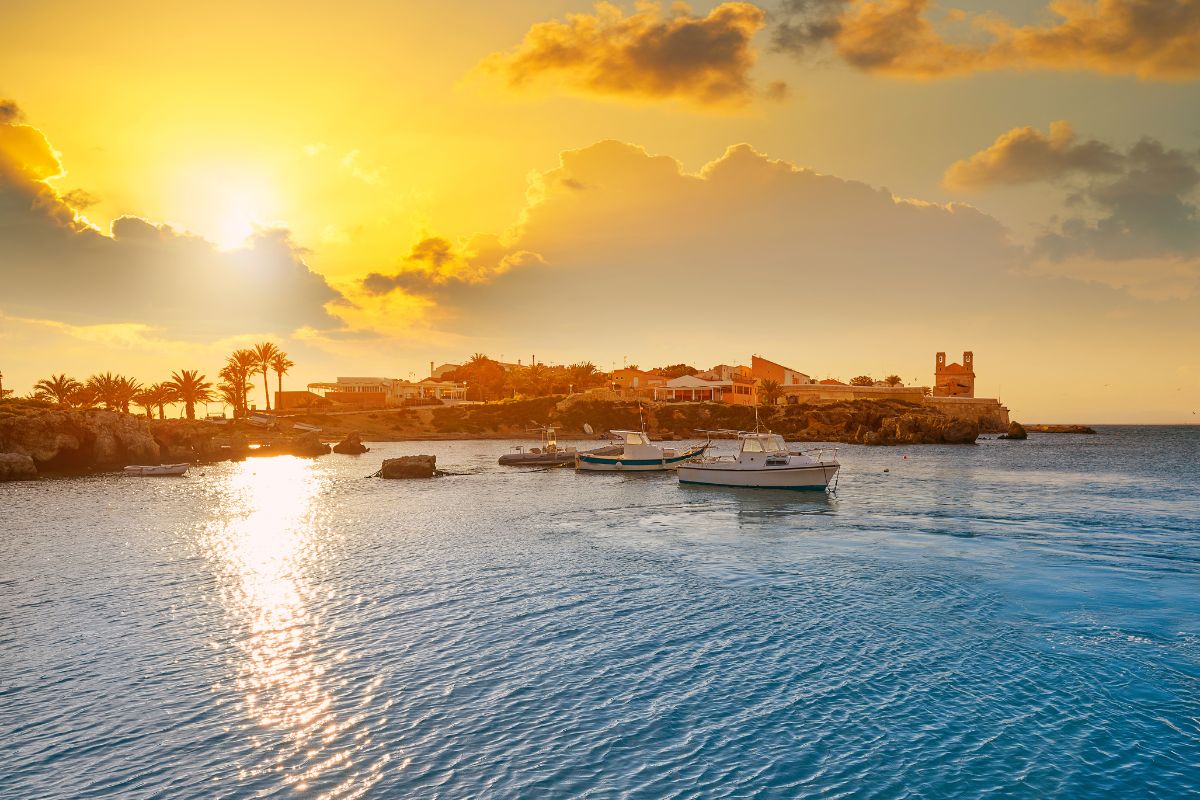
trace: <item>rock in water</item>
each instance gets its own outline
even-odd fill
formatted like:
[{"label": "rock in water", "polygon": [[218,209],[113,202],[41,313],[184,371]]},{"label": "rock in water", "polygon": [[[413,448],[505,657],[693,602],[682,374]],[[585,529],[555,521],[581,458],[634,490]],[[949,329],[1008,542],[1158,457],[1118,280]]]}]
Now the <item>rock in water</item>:
[{"label": "rock in water", "polygon": [[369,449],[362,444],[360,435],[356,432],[351,432],[340,442],[333,446],[333,452],[341,454],[352,454],[356,455],[368,452]]},{"label": "rock in water", "polygon": [[308,432],[292,438],[285,445],[287,451],[294,455],[307,457],[320,456],[331,452],[331,446],[321,442],[317,432]]},{"label": "rock in water", "polygon": [[997,438],[1012,440],[1024,440],[1029,437],[1024,427],[1018,422],[1012,421],[1009,426],[1007,433]]},{"label": "rock in water", "polygon": [[432,455],[417,455],[388,459],[384,459],[379,475],[383,478],[394,479],[427,478],[433,477],[436,473],[436,457]]},{"label": "rock in water", "polygon": [[28,455],[16,453],[0,453],[0,481],[32,480],[37,478],[37,468],[32,458]]}]

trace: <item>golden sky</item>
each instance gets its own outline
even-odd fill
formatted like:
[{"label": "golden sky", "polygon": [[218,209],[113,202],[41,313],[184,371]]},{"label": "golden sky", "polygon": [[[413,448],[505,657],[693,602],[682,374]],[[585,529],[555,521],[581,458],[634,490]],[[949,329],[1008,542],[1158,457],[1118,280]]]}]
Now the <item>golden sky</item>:
[{"label": "golden sky", "polygon": [[757,352],[818,377],[897,373],[909,382],[930,383],[935,351],[975,351],[980,393],[1001,396],[1018,420],[1193,423],[1200,408],[1200,117],[1200,3],[1195,0],[974,0],[949,6],[922,0],[783,0],[694,4],[486,3],[44,3],[15,0],[0,8],[0,363],[6,387],[24,391],[48,373],[124,372],[152,382],[181,367],[215,373],[229,348],[270,336],[294,356],[293,386],[346,374],[425,377],[429,362],[455,361],[479,350],[495,357],[618,364],[741,363]]}]

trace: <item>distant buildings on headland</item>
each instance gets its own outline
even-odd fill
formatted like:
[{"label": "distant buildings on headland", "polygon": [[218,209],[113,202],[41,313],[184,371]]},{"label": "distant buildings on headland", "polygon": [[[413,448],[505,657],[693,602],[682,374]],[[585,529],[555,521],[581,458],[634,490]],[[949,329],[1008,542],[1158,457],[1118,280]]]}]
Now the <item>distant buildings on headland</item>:
[{"label": "distant buildings on headland", "polygon": [[[862,375],[847,383],[827,378],[822,380],[754,354],[749,365],[719,364],[703,372],[682,364],[660,369],[644,370],[632,365],[616,369],[607,375],[593,371],[592,388],[583,389],[598,399],[642,399],[664,402],[710,401],[739,405],[790,405],[860,400],[897,400],[936,407],[953,416],[968,418],[987,417],[1007,426],[1009,411],[994,398],[976,398],[973,352],[963,352],[962,363],[948,363],[944,351],[936,354],[933,386],[905,386],[895,374],[878,381]],[[302,410],[348,410],[465,402],[470,395],[468,383],[450,379],[463,374],[463,364],[430,364],[430,376],[420,381],[375,377],[338,377],[336,381],[310,383],[307,391],[277,392],[276,407],[284,413]],[[515,375],[531,369],[555,370],[532,359],[530,366],[490,361],[496,371]],[[570,386],[567,391],[580,391],[583,386]]]}]

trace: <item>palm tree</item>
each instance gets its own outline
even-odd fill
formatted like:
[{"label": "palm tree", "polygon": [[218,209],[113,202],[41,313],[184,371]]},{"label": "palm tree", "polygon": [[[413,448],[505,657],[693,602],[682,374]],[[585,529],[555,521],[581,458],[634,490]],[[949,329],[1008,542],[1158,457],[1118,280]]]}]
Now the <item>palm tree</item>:
[{"label": "palm tree", "polygon": [[883,379],[885,383],[889,386],[894,387],[901,385],[902,379],[898,375],[892,374],[887,376]]},{"label": "palm tree", "polygon": [[282,394],[282,377],[296,364],[288,358],[286,353],[280,350],[272,359],[271,363],[271,367],[277,376],[277,392]]},{"label": "palm tree", "polygon": [[82,388],[82,383],[64,374],[53,375],[49,378],[40,380],[34,385],[34,395],[39,399],[45,399],[52,400],[61,405],[69,405],[72,395]]},{"label": "palm tree", "polygon": [[777,401],[783,393],[782,385],[777,381],[770,379],[763,379],[758,386],[758,394],[762,404],[771,406],[775,405]]},{"label": "palm tree", "polygon": [[270,342],[263,342],[255,345],[253,349],[256,359],[256,368],[261,371],[264,383],[264,392],[266,403],[266,409],[269,413],[271,408],[268,379],[268,372],[271,368],[275,357],[282,353],[276,345]]},{"label": "palm tree", "polygon": [[91,386],[85,385],[81,385],[69,395],[68,400],[69,405],[81,409],[89,409],[94,407],[98,401],[98,396],[95,390]]},{"label": "palm tree", "polygon": [[87,386],[93,390],[98,400],[109,410],[127,410],[132,398],[140,389],[140,382],[107,371],[106,373],[93,375],[88,379]]},{"label": "palm tree", "polygon": [[143,408],[147,419],[153,419],[153,414],[155,406],[156,395],[154,386],[143,388],[133,396],[132,400]]},{"label": "palm tree", "polygon": [[226,365],[219,373],[224,382],[219,388],[227,401],[233,406],[235,417],[244,416],[248,413],[247,397],[250,387],[250,376],[258,370],[259,361],[257,353],[250,349],[239,349],[228,357]]},{"label": "palm tree", "polygon": [[[185,414],[188,420],[195,419],[195,405],[213,400],[212,384],[206,381],[205,377],[196,370],[185,370],[173,372],[171,379],[163,384],[164,394],[167,398],[165,402],[182,402],[185,407]],[[163,411],[160,405],[160,418]]]}]

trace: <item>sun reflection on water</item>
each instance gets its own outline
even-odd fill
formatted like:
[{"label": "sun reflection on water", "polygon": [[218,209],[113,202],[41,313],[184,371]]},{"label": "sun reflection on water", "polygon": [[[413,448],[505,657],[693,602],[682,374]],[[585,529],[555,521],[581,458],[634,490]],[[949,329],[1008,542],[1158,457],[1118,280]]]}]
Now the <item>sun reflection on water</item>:
[{"label": "sun reflection on water", "polygon": [[356,771],[355,754],[369,745],[372,737],[363,730],[347,739],[342,735],[363,722],[362,711],[339,720],[334,708],[335,694],[322,680],[332,655],[322,652],[316,637],[322,626],[321,611],[314,603],[320,568],[326,556],[328,530],[321,524],[326,512],[318,500],[326,484],[311,461],[290,457],[272,457],[239,463],[220,490],[217,512],[208,524],[204,539],[207,554],[219,570],[221,603],[243,633],[234,643],[235,691],[251,723],[251,739],[261,761],[242,768],[240,778],[251,780],[273,774],[295,790],[329,786],[319,797],[359,797],[381,778],[386,756]]}]

